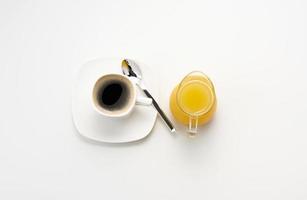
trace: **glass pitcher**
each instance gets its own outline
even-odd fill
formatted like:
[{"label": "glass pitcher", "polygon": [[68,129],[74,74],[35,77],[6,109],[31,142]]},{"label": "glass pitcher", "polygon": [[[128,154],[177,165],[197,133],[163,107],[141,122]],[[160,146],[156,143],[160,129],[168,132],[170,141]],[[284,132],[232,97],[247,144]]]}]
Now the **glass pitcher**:
[{"label": "glass pitcher", "polygon": [[214,86],[211,80],[203,73],[199,71],[193,71],[184,77],[184,78],[174,89],[171,95],[170,100],[170,108],[173,115],[176,120],[185,125],[188,125],[188,132],[190,136],[194,136],[197,134],[198,126],[207,123],[212,118],[215,111],[217,102],[216,97]]}]

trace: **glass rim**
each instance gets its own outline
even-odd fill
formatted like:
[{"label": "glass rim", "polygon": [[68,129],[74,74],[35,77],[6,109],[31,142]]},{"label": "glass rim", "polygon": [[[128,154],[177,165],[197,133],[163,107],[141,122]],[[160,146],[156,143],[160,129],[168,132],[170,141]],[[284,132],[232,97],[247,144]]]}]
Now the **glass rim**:
[{"label": "glass rim", "polygon": [[[213,83],[207,75],[200,71],[192,71],[184,77],[178,86],[178,89],[176,93],[176,98],[177,104],[180,110],[186,114],[191,117],[198,117],[209,112],[213,107],[215,103],[216,99],[215,91]],[[181,102],[179,99],[180,94],[185,87],[190,84],[194,83],[197,82],[209,88],[210,94],[210,95],[212,99],[209,105],[205,108],[201,110],[194,113],[190,113],[184,110]],[[200,80],[188,80],[185,84],[185,79],[186,79],[194,73],[200,73],[204,78],[208,79],[209,83],[209,84],[204,81]]]}]

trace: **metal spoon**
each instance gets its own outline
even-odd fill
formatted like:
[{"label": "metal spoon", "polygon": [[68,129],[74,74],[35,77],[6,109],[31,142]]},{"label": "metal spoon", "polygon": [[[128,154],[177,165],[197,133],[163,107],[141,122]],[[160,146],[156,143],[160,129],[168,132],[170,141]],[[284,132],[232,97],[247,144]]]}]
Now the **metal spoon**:
[{"label": "metal spoon", "polygon": [[147,97],[151,98],[154,106],[164,121],[171,131],[171,132],[175,132],[175,129],[173,125],[169,119],[167,117],[158,104],[152,96],[148,91],[142,80],[142,73],[140,68],[137,64],[137,63],[132,60],[128,59],[124,59],[122,62],[122,68],[123,74],[130,77],[135,79],[136,84],[141,88]]}]

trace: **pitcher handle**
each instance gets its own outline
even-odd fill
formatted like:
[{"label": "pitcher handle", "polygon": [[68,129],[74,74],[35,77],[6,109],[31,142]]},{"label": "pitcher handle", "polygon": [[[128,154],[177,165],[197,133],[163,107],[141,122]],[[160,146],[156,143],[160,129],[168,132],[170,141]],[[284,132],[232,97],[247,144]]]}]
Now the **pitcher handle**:
[{"label": "pitcher handle", "polygon": [[198,124],[198,116],[189,116],[189,126],[188,130],[189,136],[193,137],[197,134]]}]

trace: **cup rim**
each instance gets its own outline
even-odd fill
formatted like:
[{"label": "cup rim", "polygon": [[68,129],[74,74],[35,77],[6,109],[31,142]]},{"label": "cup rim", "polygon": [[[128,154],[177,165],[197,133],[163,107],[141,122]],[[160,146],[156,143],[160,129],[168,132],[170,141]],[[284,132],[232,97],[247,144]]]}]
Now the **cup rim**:
[{"label": "cup rim", "polygon": [[[92,105],[95,111],[102,115],[106,117],[112,117],[116,118],[123,117],[127,115],[131,112],[135,105],[136,101],[136,88],[134,83],[126,76],[121,74],[111,73],[110,74],[106,74],[99,77],[95,82],[93,86],[92,93],[92,97],[91,99]],[[130,84],[132,89],[132,96],[131,105],[129,105],[129,108],[124,112],[114,113],[110,113],[104,112],[107,110],[101,108],[97,103],[96,105],[95,94],[95,88],[100,80],[104,79],[105,78],[109,76],[116,76],[126,80],[126,82]]]}]

